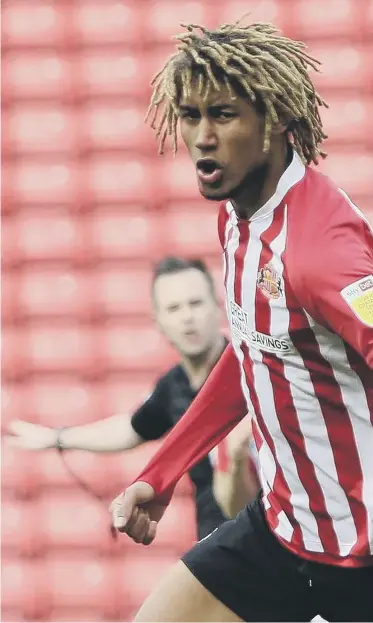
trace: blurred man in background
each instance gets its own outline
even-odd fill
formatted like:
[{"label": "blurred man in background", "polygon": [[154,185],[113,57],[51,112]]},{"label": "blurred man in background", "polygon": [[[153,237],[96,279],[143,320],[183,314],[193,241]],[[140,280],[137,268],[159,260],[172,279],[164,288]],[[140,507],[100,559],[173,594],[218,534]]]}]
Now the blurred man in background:
[{"label": "blurred man in background", "polygon": [[[220,311],[212,277],[202,260],[187,260],[171,256],[160,261],[154,270],[152,293],[154,315],[159,329],[180,355],[180,363],[172,368],[158,380],[152,393],[130,418],[121,413],[83,426],[55,429],[24,421],[13,421],[9,427],[8,444],[20,448],[39,450],[54,448],[65,450],[84,450],[94,452],[116,452],[134,448],[147,441],[159,439],[172,428],[188,408],[227,345],[227,341],[220,331]],[[241,441],[247,448],[243,451],[236,435],[230,446],[232,461],[225,461],[224,470],[219,468],[217,476],[217,492],[227,516],[245,506],[253,487],[247,467],[247,458],[249,438],[246,430]],[[226,519],[212,492],[213,467],[207,455],[189,473],[194,486],[197,518],[198,537],[202,538],[210,533]],[[239,452],[245,457],[245,466],[241,467],[242,461],[234,458]],[[226,502],[230,498],[239,500],[239,508]],[[228,464],[233,466],[234,477],[230,482]]]}]

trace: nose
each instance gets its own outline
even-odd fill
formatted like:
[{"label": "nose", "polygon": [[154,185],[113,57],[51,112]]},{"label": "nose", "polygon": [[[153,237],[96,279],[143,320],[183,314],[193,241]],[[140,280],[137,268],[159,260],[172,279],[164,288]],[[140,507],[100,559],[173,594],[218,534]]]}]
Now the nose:
[{"label": "nose", "polygon": [[217,138],[215,130],[213,124],[207,119],[202,117],[198,125],[198,131],[195,144],[197,149],[203,152],[210,151],[217,148]]},{"label": "nose", "polygon": [[189,325],[193,323],[194,317],[194,313],[193,309],[191,305],[184,305],[181,311],[181,320],[183,325]]}]

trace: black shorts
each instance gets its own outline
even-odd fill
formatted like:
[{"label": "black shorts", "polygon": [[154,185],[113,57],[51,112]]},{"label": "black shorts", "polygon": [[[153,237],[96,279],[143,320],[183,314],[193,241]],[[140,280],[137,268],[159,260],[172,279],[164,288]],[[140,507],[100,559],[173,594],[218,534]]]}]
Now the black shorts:
[{"label": "black shorts", "polygon": [[195,545],[181,560],[208,591],[245,621],[310,621],[318,614],[328,621],[373,621],[373,567],[355,569],[343,568],[306,561],[294,555],[283,547],[268,527],[260,501],[256,500],[233,519],[225,523],[209,536]]}]

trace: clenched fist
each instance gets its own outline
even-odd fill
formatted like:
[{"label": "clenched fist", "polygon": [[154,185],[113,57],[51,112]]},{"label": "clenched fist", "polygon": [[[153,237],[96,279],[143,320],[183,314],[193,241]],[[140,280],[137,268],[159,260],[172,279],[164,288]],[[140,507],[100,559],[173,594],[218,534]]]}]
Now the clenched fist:
[{"label": "clenched fist", "polygon": [[157,525],[166,510],[166,506],[154,501],[155,495],[154,489],[148,483],[139,481],[130,486],[111,503],[110,508],[114,528],[121,532],[125,533],[137,543],[148,545],[153,541],[156,535]]}]

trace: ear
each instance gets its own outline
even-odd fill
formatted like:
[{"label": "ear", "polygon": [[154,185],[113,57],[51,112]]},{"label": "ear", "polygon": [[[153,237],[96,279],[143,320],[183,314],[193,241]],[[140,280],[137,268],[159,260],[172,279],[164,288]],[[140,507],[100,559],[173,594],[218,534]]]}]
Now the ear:
[{"label": "ear", "polygon": [[278,123],[273,125],[272,130],[272,135],[277,136],[278,136],[285,133],[288,129],[288,124],[281,122]]}]

